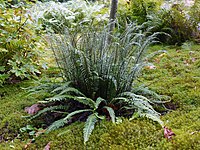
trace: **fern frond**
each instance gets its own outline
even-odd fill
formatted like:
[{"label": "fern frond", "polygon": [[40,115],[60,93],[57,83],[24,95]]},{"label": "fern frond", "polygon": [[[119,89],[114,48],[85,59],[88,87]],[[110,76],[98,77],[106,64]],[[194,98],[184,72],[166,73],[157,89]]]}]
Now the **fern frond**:
[{"label": "fern frond", "polygon": [[106,106],[102,107],[104,108],[108,111],[110,116],[113,123],[115,123],[115,114],[114,110],[110,107]]},{"label": "fern frond", "polygon": [[[166,100],[169,100],[170,99],[169,97],[157,94],[157,93],[151,90],[146,87],[142,86],[140,86],[138,87],[133,89],[133,92],[141,95],[150,96],[151,98],[151,102],[159,104],[159,103],[163,103],[170,102]],[[164,99],[165,101],[163,101]]]},{"label": "fern frond", "polygon": [[30,117],[30,121],[31,120],[38,117],[43,114],[47,112],[51,112],[55,110],[66,110],[70,107],[68,106],[59,105],[57,106],[52,106],[45,108],[41,110],[36,114]]},{"label": "fern frond", "polygon": [[116,97],[118,98],[113,98],[111,102],[109,103],[116,103],[114,102],[119,103],[128,103],[129,101],[130,100],[124,97]]},{"label": "fern frond", "polygon": [[140,113],[140,115],[139,113],[140,117],[145,117],[150,119],[156,122],[158,122],[163,128],[164,124],[162,120],[161,120],[159,116],[154,114],[148,113]]},{"label": "fern frond", "polygon": [[86,143],[89,139],[89,137],[91,134],[94,128],[95,123],[98,121],[98,120],[95,114],[91,114],[87,119],[85,123],[84,130],[83,128],[84,140],[84,144],[86,144]]},{"label": "fern frond", "polygon": [[129,108],[128,106],[129,110],[131,107],[138,110],[137,112],[138,112],[141,117],[146,117],[153,120],[158,122],[162,127],[163,123],[160,118],[160,114],[154,110],[151,104],[149,103],[153,103],[150,100],[143,96],[135,94],[131,92],[125,92],[120,95],[122,96],[127,96],[127,99],[129,99]]},{"label": "fern frond", "polygon": [[49,132],[64,126],[66,124],[70,121],[71,117],[75,115],[83,112],[92,111],[91,109],[85,109],[83,110],[79,110],[69,113],[66,117],[56,121],[47,128],[46,132],[49,133]]},{"label": "fern frond", "polygon": [[74,97],[73,99],[79,102],[88,106],[90,106],[90,108],[95,108],[95,103],[92,99],[85,97]]},{"label": "fern frond", "polygon": [[72,82],[67,82],[65,83],[51,91],[51,93],[54,93],[59,92],[69,87],[69,84]]},{"label": "fern frond", "polygon": [[71,87],[69,87],[65,89],[60,92],[59,95],[71,93],[77,94],[82,96],[86,96],[85,95],[75,88]]},{"label": "fern frond", "polygon": [[133,92],[124,92],[119,95],[122,96],[128,97],[134,100],[134,99],[138,98],[136,99],[139,99],[150,102],[151,104],[150,100],[145,97],[141,95],[134,94]]},{"label": "fern frond", "polygon": [[98,108],[101,102],[106,102],[106,100],[100,97],[98,97],[95,103],[95,109],[99,109]]},{"label": "fern frond", "polygon": [[48,133],[59,128],[64,126],[64,125],[68,123],[69,122],[63,119],[59,119],[61,120],[58,120],[54,122],[52,123],[54,124],[52,124],[47,128],[46,133]]},{"label": "fern frond", "polygon": [[[59,101],[63,101],[71,99],[75,98],[73,97],[75,96],[67,95],[58,95],[60,94],[54,96],[52,97],[44,99],[46,100],[46,103]],[[45,102],[45,101],[44,100],[44,102]]]},{"label": "fern frond", "polygon": [[46,82],[38,83],[34,83],[38,86],[31,87],[33,86],[26,88],[27,92],[28,97],[29,95],[33,95],[41,93],[47,93],[51,91],[60,84],[56,83],[54,83],[49,81],[48,80],[46,84]]},{"label": "fern frond", "polygon": [[62,119],[65,120],[67,121],[68,120],[73,116],[80,113],[84,112],[93,111],[90,109],[82,109],[84,110],[80,110],[74,111],[70,113],[64,118]]}]

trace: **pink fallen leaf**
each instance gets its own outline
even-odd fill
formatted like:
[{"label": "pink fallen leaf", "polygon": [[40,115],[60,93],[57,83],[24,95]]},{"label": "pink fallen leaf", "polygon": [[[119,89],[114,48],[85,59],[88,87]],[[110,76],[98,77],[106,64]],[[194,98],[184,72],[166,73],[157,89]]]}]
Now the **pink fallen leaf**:
[{"label": "pink fallen leaf", "polygon": [[194,62],[196,61],[196,58],[192,58],[191,61]]},{"label": "pink fallen leaf", "polygon": [[169,140],[171,140],[174,135],[175,137],[175,133],[173,132],[172,131],[172,130],[167,128],[167,127],[164,126],[164,137]]},{"label": "pink fallen leaf", "polygon": [[156,69],[156,66],[149,66],[149,69]]},{"label": "pink fallen leaf", "polygon": [[26,107],[25,109],[25,113],[26,111],[27,113],[32,115],[35,114],[41,109],[39,104],[34,104],[30,107]]},{"label": "pink fallen leaf", "polygon": [[51,142],[49,142],[44,148],[44,150],[50,150],[50,146]]},{"label": "pink fallen leaf", "polygon": [[156,69],[156,66],[152,65],[148,65],[150,66],[146,66],[148,67],[146,68],[151,70],[152,69]]}]

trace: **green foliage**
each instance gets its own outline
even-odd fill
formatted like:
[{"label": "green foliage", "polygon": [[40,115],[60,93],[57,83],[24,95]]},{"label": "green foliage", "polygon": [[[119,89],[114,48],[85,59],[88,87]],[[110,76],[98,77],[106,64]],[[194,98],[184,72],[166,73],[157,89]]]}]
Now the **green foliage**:
[{"label": "green foliage", "polygon": [[[162,1],[148,0],[131,0],[126,4],[122,4],[122,8],[119,7],[119,17],[124,17],[128,20],[126,21],[135,21],[139,24],[143,24],[144,22],[148,21],[148,15],[155,14],[159,8],[162,2]],[[123,14],[122,16],[120,15]]]},{"label": "green foliage", "polygon": [[166,2],[162,3],[162,1],[144,0],[134,0],[129,3],[125,5],[121,5],[123,6],[119,9],[119,22],[121,26],[122,24],[121,30],[125,30],[123,29],[127,24],[127,22],[134,21],[135,21],[140,24],[144,24],[144,29],[148,27],[152,28],[151,33],[158,32],[163,32],[167,33],[171,36],[170,37],[163,34],[158,36],[159,40],[164,43],[169,44],[175,44],[180,45],[185,42],[191,40],[195,41],[199,41],[199,37],[200,33],[199,28],[199,6],[200,4],[197,0],[193,6],[187,6],[180,2],[176,3],[170,2]]},{"label": "green foliage", "polygon": [[87,118],[83,132],[84,136],[84,145],[89,139],[89,137],[92,132],[92,131],[94,128],[95,123],[98,121],[96,115],[94,114],[90,114],[92,115],[88,116],[88,118]]},{"label": "green foliage", "polygon": [[74,1],[69,1],[61,3],[57,2],[53,2],[53,1],[41,3],[42,2],[37,2],[37,4],[30,9],[32,18],[37,22],[37,23],[42,24],[43,28],[47,30],[48,31],[53,31],[57,33],[63,33],[65,28],[71,28],[73,31],[73,27],[80,26],[87,26],[93,23],[95,24],[101,22],[106,22],[108,19],[106,14],[108,9],[104,9],[104,5],[102,4],[95,3],[91,3],[87,1],[81,0],[72,0]]},{"label": "green foliage", "polygon": [[[160,120],[159,115],[153,108],[150,103],[154,103],[147,98],[132,92],[136,87],[132,88],[135,84],[135,82],[140,72],[144,66],[148,65],[146,52],[149,45],[156,42],[156,36],[158,33],[148,36],[144,33],[139,32],[141,26],[136,26],[135,24],[131,24],[121,36],[116,35],[117,33],[111,36],[113,39],[109,45],[107,42],[108,32],[107,27],[102,31],[95,30],[92,28],[86,29],[81,27],[81,35],[74,32],[66,31],[64,35],[53,35],[50,39],[51,48],[54,52],[58,65],[60,68],[64,79],[59,83],[52,83],[48,82],[47,85],[43,84],[34,88],[31,87],[29,92],[34,92],[39,90],[44,91],[53,90],[50,92],[52,96],[40,102],[46,105],[46,108],[45,108],[32,117],[33,118],[49,111],[53,112],[60,108],[60,112],[62,115],[57,119],[48,127],[47,132],[54,130],[72,122],[79,121],[86,121],[84,131],[84,143],[87,142],[96,122],[106,118],[115,123],[116,117],[123,116],[130,117],[137,112],[140,117],[146,117],[158,122],[162,127],[164,123]],[[67,109],[64,109],[59,107],[63,105]]]},{"label": "green foliage", "polygon": [[18,78],[24,79],[25,78],[29,78],[36,75],[40,73],[38,65],[38,45],[39,37],[35,32],[35,30],[33,26],[29,23],[31,20],[30,16],[24,13],[26,13],[26,9],[22,2],[20,5],[12,6],[11,7],[11,8],[2,7],[0,11],[0,33],[1,37],[0,42],[0,72],[1,74],[0,79],[0,83],[3,83],[8,77],[13,78],[17,77]]},{"label": "green foliage", "polygon": [[191,20],[193,23],[194,28],[196,28],[196,31],[192,34],[195,34],[192,36],[196,37],[194,38],[198,40],[196,41],[199,42],[200,36],[200,22],[199,24],[200,20],[200,16],[199,18],[200,14],[200,2],[199,0],[195,0],[195,2],[193,6],[191,8],[189,12],[190,17],[191,15]]},{"label": "green foliage", "polygon": [[193,19],[195,20],[192,20],[196,22],[194,23],[199,23],[200,21],[200,15],[199,17],[200,11],[200,1],[199,0],[195,0],[194,4],[191,8],[189,13],[192,18]]},{"label": "green foliage", "polygon": [[[171,128],[176,135],[171,142],[164,139],[163,130],[158,126],[149,120],[140,119],[138,118],[131,121],[121,118],[117,118],[118,121],[114,124],[112,122],[104,121],[96,124],[95,129],[91,135],[89,140],[84,146],[83,137],[83,133],[84,123],[77,122],[65,127],[37,137],[35,143],[33,143],[26,149],[44,149],[45,145],[51,141],[51,149],[98,149],[102,150],[107,149],[144,149],[167,150],[184,150],[182,149],[188,150],[199,149],[200,140],[199,131],[200,103],[199,99],[200,89],[199,71],[200,63],[199,64],[200,49],[199,45],[192,45],[189,50],[181,47],[170,47],[154,46],[149,49],[152,52],[162,49],[166,49],[167,53],[154,56],[151,60],[154,64],[156,68],[152,69],[145,68],[143,75],[138,79],[144,84],[157,93],[171,96],[172,102],[176,104],[179,108],[162,116],[162,120],[165,122],[167,127]],[[6,137],[15,137],[7,141],[0,141],[0,149],[4,150],[17,149],[23,149],[29,140],[21,141],[23,140],[15,138],[18,133],[19,135],[19,129],[29,124],[33,124],[34,123],[21,118],[20,116],[24,115],[24,107],[36,103],[36,99],[42,99],[47,96],[39,94],[32,98],[29,96],[24,98],[25,91],[20,88],[29,86],[34,84],[29,82],[21,82],[23,83],[12,85],[5,85],[4,88],[0,88],[0,99],[1,103],[0,108],[0,136],[6,132]],[[14,132],[7,132],[6,128],[2,129],[5,122],[9,122],[9,130]],[[36,126],[41,123],[36,120]],[[105,100],[98,100],[102,101],[98,106]],[[193,58],[197,59],[194,62]],[[1,124],[2,119],[4,123]]]},{"label": "green foliage", "polygon": [[[148,0],[131,0],[126,3],[122,3],[122,2],[119,3],[118,12],[118,18],[117,16],[118,21],[121,26],[120,25],[120,29],[123,33],[123,31],[130,22],[138,22],[136,23],[141,25],[149,20],[148,16],[150,15],[157,14],[160,7],[162,3],[162,1]],[[149,26],[147,27],[151,27],[153,26]]]},{"label": "green foliage", "polygon": [[63,77],[66,80],[72,82],[72,86],[76,88],[80,91],[86,96],[92,99],[100,97],[109,101],[121,93],[132,90],[132,86],[135,80],[144,66],[149,64],[145,60],[147,48],[149,45],[156,42],[156,35],[160,33],[156,33],[146,38],[145,37],[148,32],[143,33],[139,33],[140,27],[133,24],[128,26],[127,30],[123,34],[119,36],[113,34],[113,42],[109,46],[106,42],[106,38],[108,37],[108,33],[106,28],[102,31],[97,31],[93,29],[88,30],[84,28],[81,31],[82,34],[71,33],[70,31],[66,31],[64,35],[54,36],[51,42],[52,49],[54,52],[58,65],[62,71]]},{"label": "green foliage", "polygon": [[164,42],[168,44],[179,44],[179,45],[188,40],[190,40],[194,39],[194,34],[196,34],[197,30],[197,22],[193,21],[192,20],[192,19],[188,14],[184,8],[184,6],[180,4],[174,4],[168,9],[161,9],[158,13],[151,16],[148,17],[150,17],[149,20],[150,25],[152,25],[156,26],[154,30],[159,31],[163,31],[171,35],[171,37],[165,37],[161,36],[160,38],[162,42]]}]

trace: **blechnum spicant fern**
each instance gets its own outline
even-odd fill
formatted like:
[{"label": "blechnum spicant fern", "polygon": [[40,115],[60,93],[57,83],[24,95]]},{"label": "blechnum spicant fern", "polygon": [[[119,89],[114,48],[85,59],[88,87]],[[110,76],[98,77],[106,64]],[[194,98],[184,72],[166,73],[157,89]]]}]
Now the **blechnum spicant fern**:
[{"label": "blechnum spicant fern", "polygon": [[[153,102],[143,95],[139,95],[137,91],[141,93],[142,88],[139,90],[135,88],[135,82],[141,71],[144,66],[149,65],[146,59],[152,55],[147,55],[147,49],[149,45],[156,42],[156,33],[149,35],[148,31],[142,33],[139,26],[132,24],[126,28],[123,34],[119,35],[117,33],[112,34],[112,41],[108,44],[107,39],[109,35],[108,28],[106,27],[100,30],[90,28],[88,29],[83,28],[80,33],[70,32],[68,29],[63,35],[54,35],[49,40],[58,65],[61,70],[63,77],[63,85],[57,86],[52,92],[52,97],[44,99],[46,100],[41,102],[49,105],[45,108],[37,113],[33,118],[37,117],[40,115],[49,111],[53,112],[56,111],[63,112],[59,120],[57,120],[51,124],[47,130],[47,132],[58,128],[77,120],[86,121],[84,129],[84,143],[87,142],[96,122],[103,119],[110,119],[115,124],[116,117],[123,116],[132,119],[136,116],[136,114],[142,117],[146,117],[158,122],[163,126],[163,122],[160,120],[159,115],[152,107]],[[158,95],[154,94],[155,98],[161,99]],[[147,93],[153,93],[145,89]],[[65,106],[63,110],[61,105]],[[48,110],[47,107],[51,107]]]},{"label": "blechnum spicant fern", "polygon": [[131,91],[135,80],[144,66],[149,64],[145,61],[147,49],[148,46],[156,41],[156,33],[150,36],[146,37],[145,33],[140,33],[139,27],[132,23],[121,36],[116,35],[112,35],[113,39],[111,43],[107,44],[107,39],[109,35],[107,28],[102,31],[98,31],[90,29],[85,29],[81,30],[81,34],[74,33],[70,33],[70,31],[66,31],[65,34],[58,37],[55,37],[51,40],[52,48],[56,57],[57,62],[59,66],[62,70],[63,76],[67,81],[71,81],[74,87],[78,89],[88,97],[95,99],[100,96],[108,101],[115,97],[122,92]]}]

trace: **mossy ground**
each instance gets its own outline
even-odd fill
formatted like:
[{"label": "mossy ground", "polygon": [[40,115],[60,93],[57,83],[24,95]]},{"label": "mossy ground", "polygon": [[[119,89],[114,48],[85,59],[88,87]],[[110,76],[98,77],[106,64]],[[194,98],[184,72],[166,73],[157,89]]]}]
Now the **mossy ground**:
[{"label": "mossy ground", "polygon": [[[138,119],[131,121],[124,119],[122,123],[116,125],[106,121],[98,124],[92,134],[86,146],[84,147],[82,131],[84,123],[78,122],[71,125],[47,134],[43,134],[36,138],[35,142],[29,145],[27,149],[43,149],[48,142],[51,142],[51,149],[56,150],[69,150],[96,149],[105,150],[109,149],[114,150],[124,150],[143,149],[162,150],[167,149],[178,150],[176,149],[184,150],[193,149],[198,150],[200,143],[200,45],[195,45],[187,49],[176,47],[169,47],[155,46],[151,47],[151,52],[160,49],[166,49],[168,53],[158,55],[151,59],[156,68],[154,69],[145,69],[142,76],[139,81],[158,93],[163,95],[167,95],[171,97],[171,101],[173,105],[167,106],[170,108],[175,109],[162,116],[162,119],[165,123],[167,127],[171,128],[176,135],[172,141],[167,141],[164,137],[162,128],[157,124],[149,120],[142,119]],[[20,88],[30,86],[29,80],[15,85],[7,85],[0,89],[0,150],[23,149],[29,140],[28,136],[25,136],[22,141],[19,137],[19,129],[29,124],[38,125],[34,122],[30,122],[20,116],[27,115],[23,112],[25,107],[35,103],[42,97],[24,97],[25,91]],[[62,135],[58,136],[59,133],[63,133]]]}]

